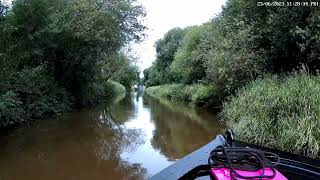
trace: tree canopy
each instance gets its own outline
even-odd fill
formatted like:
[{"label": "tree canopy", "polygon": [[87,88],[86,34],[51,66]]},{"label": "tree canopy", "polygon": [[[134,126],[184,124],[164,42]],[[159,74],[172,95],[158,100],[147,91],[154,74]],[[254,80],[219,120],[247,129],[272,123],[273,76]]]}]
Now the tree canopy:
[{"label": "tree canopy", "polygon": [[172,74],[170,70],[170,66],[174,59],[175,54],[178,49],[181,45],[183,39],[187,30],[188,29],[174,28],[166,33],[162,39],[158,40],[155,44],[157,56],[155,61],[152,66],[147,70],[145,70],[144,79],[146,86],[150,86],[169,83],[174,82],[176,77]]},{"label": "tree canopy", "polygon": [[123,66],[127,67],[133,63],[126,62],[130,60],[124,56],[124,48],[134,41],[139,43],[144,37],[143,32],[145,28],[141,21],[145,14],[143,7],[138,4],[136,0],[14,0],[9,10],[1,2],[0,41],[0,96],[9,100],[14,98],[18,105],[36,101],[31,95],[38,96],[40,100],[45,97],[49,98],[48,102],[39,102],[38,107],[41,103],[47,107],[50,101],[61,102],[67,101],[76,106],[80,107],[93,104],[97,100],[91,100],[98,92],[97,83],[107,80]]},{"label": "tree canopy", "polygon": [[[275,7],[257,6],[256,1],[252,0],[228,0],[221,13],[210,21],[202,25],[185,29],[182,39],[178,48],[168,48],[162,45],[170,32],[174,32],[174,30],[169,31],[165,38],[159,41],[160,48],[157,47],[157,58],[153,66],[149,69],[145,71],[146,83],[147,86],[175,83],[183,83],[188,84],[199,83],[217,86],[228,94],[234,93],[238,88],[259,77],[269,74],[285,74],[293,72],[303,68],[312,73],[317,73],[320,67],[319,60],[319,25],[319,12],[318,8],[309,6],[291,7]],[[168,81],[161,80],[157,75],[163,77],[168,74],[173,78],[164,78]],[[168,63],[171,70],[163,71],[158,67],[168,67]],[[162,62],[167,55],[169,60]],[[165,48],[167,51],[160,51]]]}]

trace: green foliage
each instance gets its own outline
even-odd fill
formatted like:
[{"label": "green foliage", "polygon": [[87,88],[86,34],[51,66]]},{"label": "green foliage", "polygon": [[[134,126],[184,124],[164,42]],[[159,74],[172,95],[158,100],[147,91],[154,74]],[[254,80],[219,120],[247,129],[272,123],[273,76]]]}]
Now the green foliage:
[{"label": "green foliage", "polygon": [[80,0],[81,1],[69,0],[65,1],[33,0],[28,1],[22,0],[15,0],[11,12],[7,15],[1,27],[0,33],[7,37],[3,40],[4,44],[0,49],[0,53],[4,55],[7,63],[13,64],[18,71],[27,67],[33,67],[38,66],[44,63],[48,64],[50,68],[49,72],[59,84],[68,90],[75,97],[76,105],[81,106],[89,104],[88,99],[90,89],[95,81],[101,77],[101,73],[112,74],[116,72],[112,68],[107,71],[102,71],[101,64],[111,65],[120,58],[109,58],[118,55],[122,47],[133,40],[138,41],[143,37],[144,26],[140,22],[140,17],[145,15],[141,6],[136,5],[135,0],[106,1],[88,0],[90,1]]},{"label": "green foliage", "polygon": [[[227,96],[237,94],[228,102],[224,104],[223,115],[230,125],[238,130],[241,139],[259,144],[273,147],[319,158],[320,142],[319,121],[319,77],[301,76],[295,76],[281,80],[270,78],[262,80],[258,79],[270,75],[286,76],[300,70],[310,75],[319,74],[320,64],[319,58],[320,54],[320,13],[318,7],[279,7],[257,6],[257,1],[251,0],[228,0],[221,14],[208,23],[187,29],[180,46],[174,51],[162,51],[161,47],[157,49],[158,56],[153,66],[144,71],[146,86],[155,86],[147,89],[147,93],[154,96],[161,97],[177,102],[185,102],[198,106],[211,106],[221,103]],[[165,56],[161,52],[165,52],[170,58],[174,53],[174,59],[162,62]],[[184,84],[174,85],[162,85],[173,82]],[[161,69],[161,67],[170,67],[170,71]],[[167,75],[174,77],[169,79]],[[206,85],[194,85],[198,83]]]},{"label": "green foliage", "polygon": [[174,56],[176,52],[181,45],[182,39],[183,39],[188,28],[184,29],[178,28],[174,28],[166,33],[164,37],[156,42],[155,47],[156,45],[157,58],[152,66],[148,70],[144,71],[144,78],[145,76],[144,82],[146,86],[151,86],[169,83],[178,81],[174,75],[170,70],[170,66],[173,60],[174,60]]},{"label": "green foliage", "polygon": [[139,84],[140,76],[140,74],[139,67],[135,65],[131,65],[130,63],[127,63],[120,69],[111,77],[112,79],[113,80],[120,83],[121,84],[128,90],[126,91],[130,91],[133,85],[135,84]]},{"label": "green foliage", "polygon": [[228,32],[223,27],[228,27],[228,23],[227,23],[222,20],[216,20],[214,25],[216,29],[213,30],[206,35],[208,37],[206,43],[211,43],[211,48],[208,52],[205,58],[205,63],[207,68],[206,72],[208,81],[224,89],[226,93],[230,94],[234,92],[240,87],[253,80],[259,76],[265,73],[264,64],[265,66],[265,58],[260,51],[253,51],[251,48],[255,46],[254,37],[251,27],[240,22],[236,26],[237,30]]},{"label": "green foliage", "polygon": [[[291,72],[302,67],[302,63],[312,73],[316,73],[319,69],[320,64],[318,60],[319,50],[319,11],[314,7],[299,7],[295,8],[287,7],[260,7],[256,5],[256,1],[238,0],[229,0],[220,15],[208,23],[197,27],[190,28],[186,34],[171,66],[171,73],[176,76],[176,82],[189,83],[193,83],[202,82],[216,86],[224,90],[226,94],[231,94],[249,82],[267,73],[274,73],[279,74]],[[153,85],[162,84],[164,83],[149,83]]]},{"label": "green foliage", "polygon": [[[67,111],[74,107],[80,107],[97,104],[104,97],[110,97],[110,93],[116,93],[123,90],[118,86],[107,83],[110,78],[122,68],[127,70],[128,76],[119,76],[120,81],[129,87],[136,76],[133,72],[134,67],[129,67],[130,61],[124,54],[124,47],[132,41],[139,41],[144,37],[143,32],[145,28],[140,21],[145,14],[142,7],[137,4],[135,0],[110,0],[106,1],[94,0],[59,0],[55,1],[45,0],[15,0],[8,12],[1,2],[0,41],[0,93],[2,106],[1,115],[6,122],[1,125],[13,124],[27,120],[45,117]],[[10,113],[17,111],[16,115]]]},{"label": "green foliage", "polygon": [[90,90],[88,98],[88,103],[89,101],[90,105],[96,105],[99,103],[105,103],[118,96],[121,96],[126,93],[126,89],[123,85],[113,81],[100,81],[102,82],[97,82],[92,85],[93,86],[89,88]]},{"label": "green foliage", "polygon": [[126,88],[121,84],[113,81],[109,81],[104,85],[105,93],[108,97],[113,97],[127,93],[126,92]]},{"label": "green foliage", "polygon": [[320,88],[320,77],[315,77],[304,75],[284,79],[268,78],[259,80],[240,90],[236,96],[232,97],[230,101],[225,103],[222,114],[229,126],[235,129],[240,139],[245,141],[276,148],[283,150],[301,154],[315,158],[319,158],[320,144],[320,131],[318,127],[320,126],[320,96],[319,92]]},{"label": "green foliage", "polygon": [[[115,62],[120,58],[109,58],[115,55],[123,46],[133,39],[138,41],[142,38],[141,33],[144,28],[138,20],[139,17],[144,15],[142,8],[132,4],[136,1],[128,1],[124,0],[118,1],[98,1],[94,0],[88,1],[82,1],[70,1],[67,5],[64,12],[56,11],[52,17],[53,21],[51,28],[54,33],[61,37],[58,47],[58,53],[62,52],[64,61],[55,61],[56,66],[55,70],[55,74],[58,80],[64,82],[66,87],[73,93],[78,100],[78,104],[83,105],[87,105],[86,97],[91,96],[87,93],[92,85],[92,79],[96,79],[100,72],[100,64],[103,63],[110,67],[109,71],[104,71],[105,74],[114,74],[117,70],[119,63]],[[78,12],[82,12],[80,16]],[[66,48],[69,51],[65,52]],[[115,66],[111,65],[118,64]]]},{"label": "green foliage", "polygon": [[156,65],[153,65],[147,69],[145,69],[143,73],[144,73],[144,82],[145,86],[149,87],[151,86],[155,86],[161,84],[166,84],[163,82],[167,82],[167,79],[165,79],[165,73],[166,72],[158,70]]},{"label": "green foliage", "polygon": [[181,45],[182,40],[184,37],[187,29],[175,28],[173,29],[172,29],[165,34],[163,39],[158,40],[155,45],[158,59],[158,63],[160,68],[167,68],[172,62],[174,58],[174,56],[176,52]]},{"label": "green foliage", "polygon": [[212,86],[198,85],[171,84],[173,85],[163,85],[150,87],[146,89],[146,93],[149,95],[156,97],[163,98],[167,99],[172,102],[181,102],[200,108],[217,107],[221,101],[220,96],[221,98],[221,93],[217,88]]},{"label": "green foliage", "polygon": [[181,46],[175,55],[174,60],[171,65],[171,71],[180,79],[182,83],[196,83],[204,78],[205,76],[204,58],[205,52],[203,48],[201,47],[201,43],[204,39],[204,33],[207,29],[211,28],[211,24],[209,23],[204,25],[192,27],[186,34],[182,42]]},{"label": "green foliage", "polygon": [[28,113],[26,116],[34,119],[39,118],[47,117],[54,114],[56,115],[66,111],[70,110],[71,106],[70,100],[70,94],[67,93],[64,88],[58,86],[56,82],[51,78],[44,73],[41,66],[37,68],[24,70],[18,73],[16,81],[11,84],[15,86],[15,89],[11,89],[18,93],[21,100],[26,105],[24,109]]},{"label": "green foliage", "polygon": [[0,101],[1,105],[1,119],[4,120],[0,123],[0,127],[18,124],[27,121],[31,119],[47,117],[53,115],[57,115],[63,112],[71,110],[72,105],[70,95],[63,88],[59,87],[55,81],[51,78],[46,75],[45,70],[45,66],[38,66],[40,67],[29,69],[25,69],[17,73],[13,73],[5,79],[0,83],[2,97]]},{"label": "green foliage", "polygon": [[224,96],[222,90],[215,86],[196,85],[192,85],[194,86],[191,86],[191,104],[192,104],[197,107],[207,108],[208,107],[219,107],[221,103]]},{"label": "green foliage", "polygon": [[316,7],[298,7],[294,8],[290,7],[259,7],[256,5],[256,1],[236,0],[229,0],[220,18],[223,24],[223,30],[225,31],[226,37],[231,38],[232,43],[235,36],[237,38],[243,31],[248,37],[241,40],[244,46],[238,46],[236,43],[235,47],[240,51],[245,50],[245,54],[253,54],[256,56],[249,56],[255,61],[263,62],[262,67],[265,70],[271,73],[278,73],[289,72],[302,66],[300,64],[305,64],[309,67],[311,72],[315,72],[319,67],[319,62],[312,52],[317,46],[317,42],[312,39],[316,38],[311,32],[319,31],[319,27],[314,22],[318,19],[317,15],[319,11]]},{"label": "green foliage", "polygon": [[0,127],[13,125],[13,124],[17,123],[22,122],[25,120],[23,116],[24,112],[22,108],[22,102],[18,99],[16,94],[15,93],[11,91],[7,91],[6,93],[1,95],[0,98]]}]

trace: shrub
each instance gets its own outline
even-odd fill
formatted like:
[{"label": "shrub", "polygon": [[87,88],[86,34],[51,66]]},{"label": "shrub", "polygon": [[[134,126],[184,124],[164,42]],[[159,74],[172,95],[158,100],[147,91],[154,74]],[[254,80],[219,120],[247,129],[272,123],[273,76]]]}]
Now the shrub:
[{"label": "shrub", "polygon": [[193,89],[191,95],[192,93],[191,100],[191,104],[192,104],[197,107],[206,108],[206,107],[215,106],[215,107],[220,105],[222,101],[223,97],[223,93],[218,88],[214,86],[197,85],[192,87]]},{"label": "shrub", "polygon": [[72,104],[72,98],[70,94],[66,92],[64,88],[60,87],[48,74],[44,64],[35,68],[30,68],[14,73],[7,73],[8,77],[4,78],[0,85],[1,86],[0,97],[0,116],[1,118],[0,127],[12,126],[29,120],[43,118],[54,115],[58,115],[63,112],[71,110]]},{"label": "shrub", "polygon": [[146,89],[146,92],[148,95],[162,98],[167,98],[167,96],[169,93],[168,89],[169,90],[168,86],[162,85],[160,86],[153,86]]},{"label": "shrub", "polygon": [[16,123],[24,121],[24,115],[23,117],[24,111],[22,107],[22,102],[18,99],[16,94],[14,92],[10,91],[9,91],[4,94],[0,96],[0,127],[2,127],[12,125]]},{"label": "shrub", "polygon": [[184,102],[192,106],[199,107],[197,108],[202,108],[218,106],[221,102],[222,97],[220,92],[217,88],[213,86],[199,85],[189,85],[177,84],[173,84],[171,85],[166,85],[156,86],[150,87],[146,89],[146,93],[149,95],[156,97],[168,99],[169,101],[176,102]]},{"label": "shrub", "polygon": [[104,91],[106,96],[108,97],[112,97],[117,96],[123,94],[127,93],[126,92],[126,88],[121,84],[113,81],[109,81],[104,84]]},{"label": "shrub", "polygon": [[98,104],[100,103],[107,102],[115,97],[126,93],[126,88],[122,85],[119,83],[112,81],[100,81],[102,82],[97,82],[93,84],[91,88],[89,88],[90,90],[89,96],[88,103],[93,106]]},{"label": "shrub", "polygon": [[45,69],[45,65],[42,65],[35,68],[22,70],[22,71],[17,73],[12,82],[14,88],[12,90],[17,94],[19,98],[22,102],[24,107],[25,113],[24,115],[26,119],[31,118],[35,119],[47,117],[53,115],[57,115],[63,112],[71,110],[71,95],[65,91],[65,89],[61,87],[55,82],[53,78],[49,77],[49,76]]},{"label": "shrub", "polygon": [[175,102],[189,102],[190,90],[189,92],[187,86],[180,84],[175,84],[173,85],[168,86],[168,94],[166,95],[169,100]]},{"label": "shrub", "polygon": [[224,103],[222,114],[228,124],[237,131],[240,139],[246,141],[260,145],[277,148],[282,150],[300,154],[315,158],[319,158],[320,144],[320,84],[320,77],[312,77],[305,75],[282,79],[270,78],[257,80],[241,90],[228,102]]}]

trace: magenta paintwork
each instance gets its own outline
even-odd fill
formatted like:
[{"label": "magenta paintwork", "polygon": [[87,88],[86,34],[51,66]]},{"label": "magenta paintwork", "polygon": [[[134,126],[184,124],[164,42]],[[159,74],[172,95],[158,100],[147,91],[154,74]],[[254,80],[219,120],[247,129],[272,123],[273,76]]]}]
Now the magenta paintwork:
[{"label": "magenta paintwork", "polygon": [[[219,168],[217,169],[213,168],[212,167],[211,172],[216,179],[219,180],[231,180],[230,171],[230,169],[226,168]],[[248,171],[236,170],[237,173],[243,176],[257,176],[262,175],[263,171],[261,170],[263,169],[256,171]],[[274,178],[270,179],[265,178],[261,180],[287,180],[287,178],[282,175],[279,171],[276,171],[276,174]],[[269,168],[265,168],[264,175],[269,175],[270,177],[273,173],[271,169]],[[243,180],[240,178],[238,178],[238,180]],[[256,179],[258,180],[258,178]],[[255,178],[254,180],[256,180]]]}]

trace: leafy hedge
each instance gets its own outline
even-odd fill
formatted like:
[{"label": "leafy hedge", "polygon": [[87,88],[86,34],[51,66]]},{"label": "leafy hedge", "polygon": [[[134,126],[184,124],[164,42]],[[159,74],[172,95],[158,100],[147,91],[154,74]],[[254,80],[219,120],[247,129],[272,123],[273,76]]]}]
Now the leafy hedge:
[{"label": "leafy hedge", "polygon": [[100,103],[102,103],[106,102],[115,97],[126,93],[126,88],[121,84],[117,82],[113,81],[101,81],[99,82],[95,82],[89,89],[89,90],[88,94],[86,98],[87,104],[91,105],[89,106],[94,106]]},{"label": "leafy hedge", "polygon": [[224,103],[222,114],[228,125],[236,130],[240,139],[245,141],[296,153],[305,155],[314,158],[320,158],[320,92],[320,76],[312,77],[303,75],[283,79],[269,78],[257,80],[241,90],[236,96],[232,97],[229,102]]},{"label": "leafy hedge", "polygon": [[38,119],[48,117],[54,115],[58,115],[63,112],[72,110],[72,96],[63,88],[58,85],[51,77],[47,75],[45,65],[42,65],[35,68],[25,69],[19,72],[13,73],[11,75],[2,78],[0,94],[0,127],[12,126],[32,119]]},{"label": "leafy hedge", "polygon": [[22,108],[22,102],[18,99],[16,94],[13,92],[11,90],[0,96],[0,126],[7,126],[12,125],[19,122],[23,122],[24,121],[24,117],[23,116],[24,112]]},{"label": "leafy hedge", "polygon": [[194,106],[200,108],[205,108],[218,106],[221,101],[222,96],[220,91],[216,88],[214,86],[196,85],[195,85],[194,85],[172,84],[174,85],[163,85],[150,87],[146,89],[146,93],[149,95],[156,97],[165,98],[173,102],[184,102],[192,106]]}]

